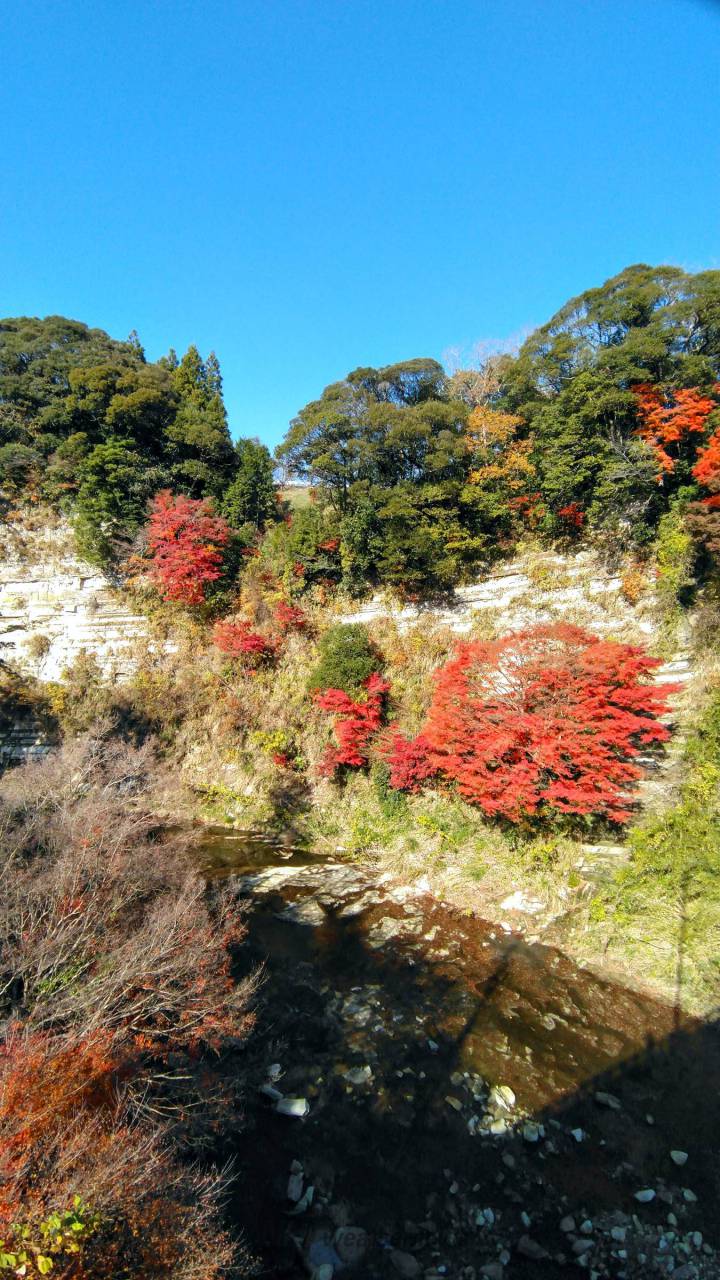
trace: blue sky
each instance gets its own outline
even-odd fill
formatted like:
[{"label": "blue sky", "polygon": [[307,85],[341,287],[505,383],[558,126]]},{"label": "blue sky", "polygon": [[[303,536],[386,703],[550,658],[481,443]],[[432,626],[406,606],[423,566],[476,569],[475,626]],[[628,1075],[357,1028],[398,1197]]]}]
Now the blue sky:
[{"label": "blue sky", "polygon": [[0,217],[0,315],[63,313],[123,337],[136,327],[150,359],[193,342],[220,355],[232,431],[277,443],[297,409],[357,365],[377,365],[510,335],[543,322],[569,297],[636,261],[677,263],[691,269],[720,266],[720,4],[696,0],[245,0],[28,1],[3,8],[0,107],[3,124]]}]

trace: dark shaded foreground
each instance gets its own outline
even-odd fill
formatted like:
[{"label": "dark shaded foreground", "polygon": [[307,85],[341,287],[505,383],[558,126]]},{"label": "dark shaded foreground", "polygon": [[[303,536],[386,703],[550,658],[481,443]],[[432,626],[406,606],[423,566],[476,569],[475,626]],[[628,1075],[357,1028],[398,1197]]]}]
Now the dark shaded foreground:
[{"label": "dark shaded foreground", "polygon": [[[585,1273],[597,1277],[719,1277],[720,1022],[676,1021],[675,1010],[578,969],[565,955],[461,916],[412,888],[399,889],[345,865],[302,864],[302,857],[242,849],[237,842],[212,855],[217,870],[243,869],[237,894],[251,897],[250,942],[244,963],[266,962],[266,979],[252,1052],[254,1081],[247,1098],[248,1130],[235,1150],[240,1176],[232,1211],[267,1276],[374,1277],[555,1277]],[[304,1119],[279,1114],[267,1084],[288,1098],[308,1101]]]}]

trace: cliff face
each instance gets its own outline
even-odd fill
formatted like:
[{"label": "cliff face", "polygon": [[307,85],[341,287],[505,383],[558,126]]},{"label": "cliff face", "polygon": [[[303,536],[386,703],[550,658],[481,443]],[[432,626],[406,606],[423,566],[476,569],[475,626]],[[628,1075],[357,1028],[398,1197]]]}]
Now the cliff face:
[{"label": "cliff face", "polygon": [[[0,535],[0,658],[16,671],[43,681],[59,681],[82,652],[92,656],[109,682],[122,682],[132,676],[143,641],[148,643],[149,622],[129,607],[127,595],[96,568],[78,558],[69,526],[61,521],[53,523],[39,513],[34,521],[5,526]],[[385,597],[373,598],[351,612],[338,610],[339,620],[364,622],[375,628],[389,622],[422,635],[425,628],[449,628],[459,634],[502,634],[544,622],[568,621],[598,634],[646,645],[653,652],[660,647],[658,616],[650,579],[644,581],[635,603],[628,599],[627,574],[609,571],[594,552],[586,550],[570,555],[530,551],[474,583],[459,588],[448,598],[432,605],[400,605]],[[1,736],[0,761],[13,762],[42,752],[45,742],[40,724],[23,720]],[[692,676],[683,646],[657,676],[685,684]],[[647,803],[666,793],[666,766],[643,784],[643,799]],[[186,768],[200,746],[190,744]],[[163,643],[165,653],[173,652],[175,644]]]},{"label": "cliff face", "polygon": [[424,618],[445,625],[461,635],[488,624],[499,634],[539,624],[561,621],[575,623],[597,634],[618,637],[653,647],[657,634],[655,599],[648,582],[637,604],[630,603],[625,593],[626,578],[621,572],[610,572],[594,552],[587,550],[574,554],[528,553],[509,562],[475,583],[457,588],[447,600],[432,607],[425,605],[394,605],[383,597],[374,598],[353,612],[344,615],[341,621],[370,623],[389,614],[403,629],[421,625]]},{"label": "cliff face", "polygon": [[46,681],[57,681],[82,651],[93,655],[108,678],[123,679],[132,671],[131,647],[136,638],[146,635],[146,620],[132,612],[105,576],[96,568],[75,556],[69,527],[60,522],[53,528],[5,528],[0,551],[0,658],[18,670]]}]

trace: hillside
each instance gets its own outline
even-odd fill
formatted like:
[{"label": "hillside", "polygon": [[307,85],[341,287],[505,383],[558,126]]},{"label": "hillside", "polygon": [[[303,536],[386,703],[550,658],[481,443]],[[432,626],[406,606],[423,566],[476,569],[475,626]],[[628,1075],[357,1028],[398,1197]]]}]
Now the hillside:
[{"label": "hillside", "polygon": [[[26,703],[6,725],[3,742],[8,759],[37,754],[43,743],[110,721],[116,733],[138,724],[161,736],[187,787],[186,811],[273,834],[289,844],[308,844],[333,855],[369,859],[405,881],[420,879],[436,893],[501,924],[565,946],[594,963],[617,968],[631,982],[654,980],[670,994],[674,980],[672,935],[661,947],[653,930],[638,955],[628,936],[615,936],[603,905],[631,855],[623,833],[599,826],[596,834],[561,828],[510,839],[466,805],[440,796],[387,798],[377,767],[345,780],[340,790],[317,772],[327,742],[326,718],[311,710],[305,689],[317,656],[317,636],[337,625],[366,628],[392,687],[394,704],[414,721],[428,699],[431,672],[453,648],[454,638],[487,638],[537,626],[567,623],[665,655],[655,678],[679,683],[668,718],[675,734],[665,753],[644,758],[646,776],[637,790],[634,828],[672,807],[688,770],[681,759],[685,737],[714,680],[715,657],[699,650],[693,634],[708,627],[701,608],[671,627],[648,570],[642,592],[626,590],[634,562],[609,570],[595,551],[549,552],[538,546],[434,606],[408,605],[380,595],[359,608],[339,597],[313,606],[307,625],[288,637],[281,653],[270,663],[233,668],[212,645],[202,621],[193,621],[183,609],[159,609],[146,589],[129,593],[77,558],[68,525],[48,529],[40,519],[35,528],[15,526],[0,572],[0,599],[3,603],[5,659],[30,681]],[[703,999],[700,975],[686,994],[691,1003]],[[703,956],[714,933],[699,944]]]}]

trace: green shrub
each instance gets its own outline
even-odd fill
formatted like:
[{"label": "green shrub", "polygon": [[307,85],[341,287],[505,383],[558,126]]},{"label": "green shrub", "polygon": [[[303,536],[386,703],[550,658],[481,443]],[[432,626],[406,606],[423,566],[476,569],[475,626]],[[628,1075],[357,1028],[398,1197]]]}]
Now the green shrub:
[{"label": "green shrub", "polygon": [[361,691],[364,681],[380,666],[380,659],[371,642],[366,627],[360,623],[338,624],[328,629],[320,639],[318,645],[319,660],[308,682],[308,690],[341,689],[351,696],[355,696]]},{"label": "green shrub", "polygon": [[656,591],[665,648],[673,648],[683,610],[690,602],[694,585],[693,570],[695,554],[693,540],[685,525],[684,504],[677,501],[659,521],[655,550],[657,574]]}]

